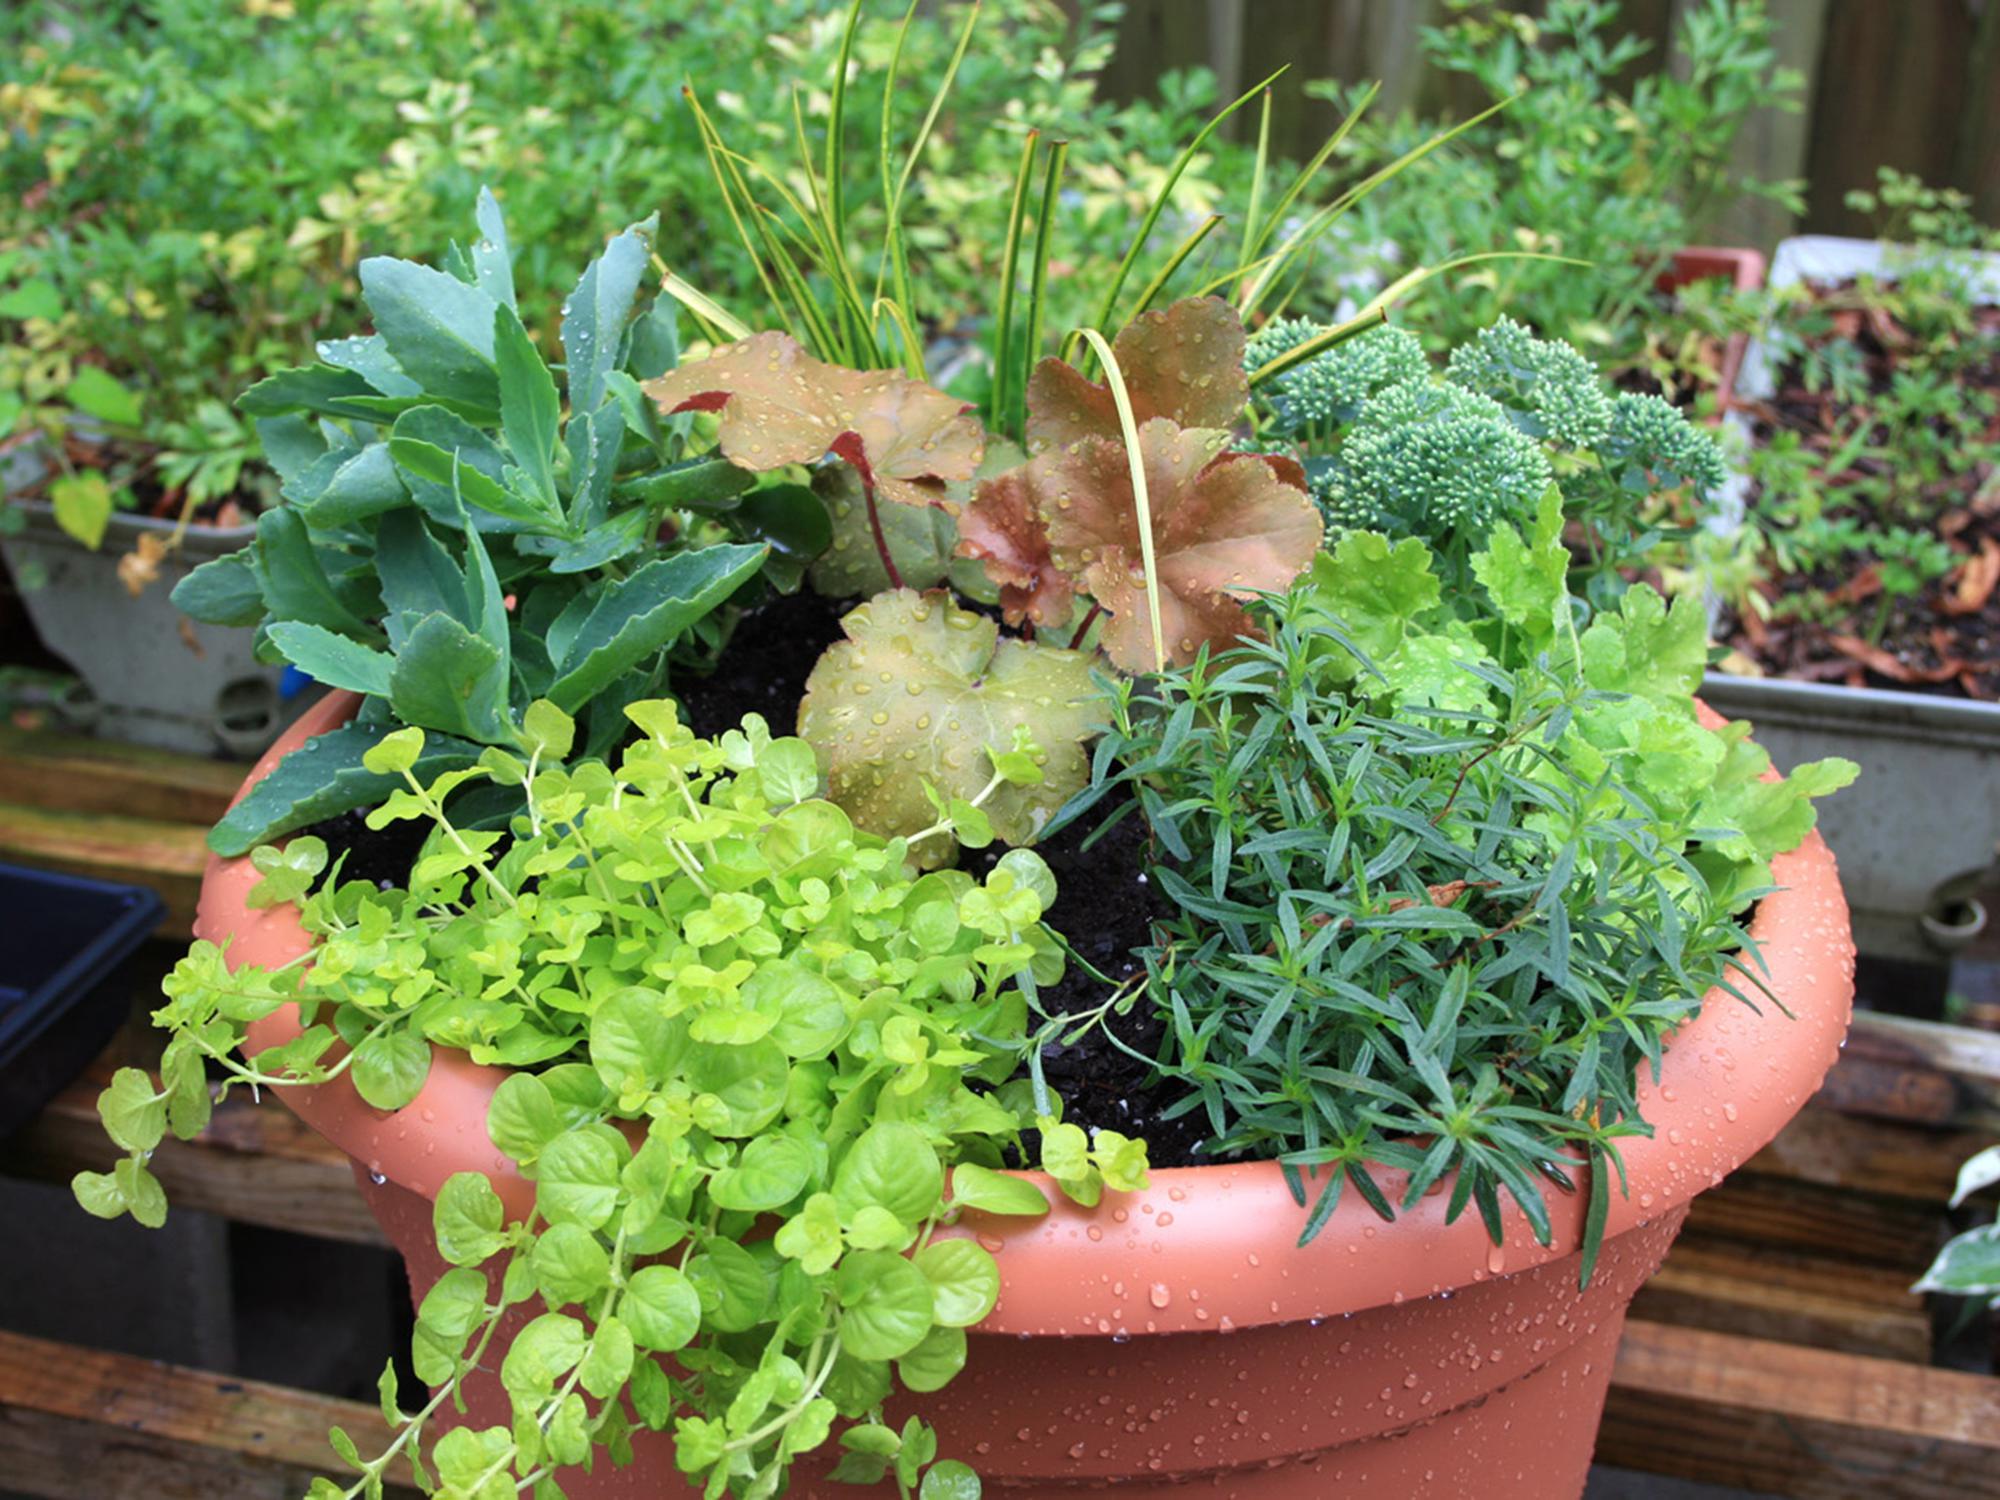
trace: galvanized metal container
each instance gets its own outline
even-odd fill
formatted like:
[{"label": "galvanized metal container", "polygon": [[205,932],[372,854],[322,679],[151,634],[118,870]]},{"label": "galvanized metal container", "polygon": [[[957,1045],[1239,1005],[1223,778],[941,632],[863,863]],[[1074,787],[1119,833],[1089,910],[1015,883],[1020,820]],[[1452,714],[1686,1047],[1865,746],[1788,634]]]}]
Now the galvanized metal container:
[{"label": "galvanized metal container", "polygon": [[[1856,942],[1863,951],[1889,957],[1932,957],[1975,936],[1985,916],[1969,903],[1970,894],[2000,858],[2000,705],[1916,693],[1710,673],[1702,691],[1710,705],[1731,718],[1747,718],[1780,768],[1829,755],[1845,755],[1863,766],[1860,787],[1820,803],[1820,826],[1837,857],[1853,911]],[[1872,241],[1806,235],[1780,243],[1770,270],[1775,288],[1805,280],[1840,281],[1864,275],[1892,282],[1909,249]],[[1774,395],[1777,377],[1760,342],[1752,340],[1742,364],[1737,392],[1750,400]],[[1979,296],[2000,302],[2000,255],[1972,260]]]},{"label": "galvanized metal container", "polygon": [[[147,532],[167,540],[173,522],[114,513],[98,550],[87,549],[57,526],[50,505],[38,500],[4,498],[26,521],[21,531],[0,538],[0,550],[20,589],[22,600],[44,645],[79,674],[88,695],[63,707],[78,728],[120,740],[186,753],[252,756],[270,742],[286,720],[278,689],[281,669],[254,660],[252,631],[194,623],[175,609],[168,598],[178,581],[199,564],[239,549],[255,537],[255,526],[190,527],[143,592],[134,598],[117,576],[117,563]],[[9,452],[0,495],[11,496],[40,481],[42,459],[31,446]]]}]

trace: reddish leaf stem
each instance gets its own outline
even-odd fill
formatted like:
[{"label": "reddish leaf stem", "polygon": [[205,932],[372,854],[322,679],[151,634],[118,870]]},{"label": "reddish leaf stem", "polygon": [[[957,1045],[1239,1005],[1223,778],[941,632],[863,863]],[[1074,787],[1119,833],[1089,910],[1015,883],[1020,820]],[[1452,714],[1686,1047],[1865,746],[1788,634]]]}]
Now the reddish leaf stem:
[{"label": "reddish leaf stem", "polygon": [[905,586],[892,557],[881,522],[872,479],[866,471],[861,470],[864,498],[874,542],[883,565],[891,588],[899,590]]},{"label": "reddish leaf stem", "polygon": [[1102,610],[1102,604],[1094,600],[1090,609],[1069,642],[1069,649],[1078,649]]}]

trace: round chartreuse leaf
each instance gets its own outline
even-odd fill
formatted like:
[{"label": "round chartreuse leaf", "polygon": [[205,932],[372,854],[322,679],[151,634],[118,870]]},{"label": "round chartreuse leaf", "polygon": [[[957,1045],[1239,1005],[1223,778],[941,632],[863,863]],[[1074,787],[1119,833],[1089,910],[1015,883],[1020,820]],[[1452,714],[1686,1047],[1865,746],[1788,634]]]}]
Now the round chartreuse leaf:
[{"label": "round chartreuse leaf", "polygon": [[866,1206],[879,1206],[907,1224],[921,1223],[937,1202],[942,1188],[942,1171],[936,1153],[918,1128],[904,1122],[891,1121],[874,1124],[852,1143],[836,1170],[832,1193],[844,1220],[850,1220]]},{"label": "round chartreuse leaf", "polygon": [[813,1153],[803,1142],[787,1136],[762,1136],[748,1142],[735,1166],[721,1170],[709,1182],[709,1197],[724,1209],[762,1213],[780,1208],[797,1196],[807,1183],[813,1170]]},{"label": "round chartreuse leaf", "polygon": [[927,1244],[914,1258],[914,1263],[931,1285],[937,1323],[952,1327],[970,1327],[985,1318],[997,1302],[1000,1286],[998,1269],[992,1255],[972,1240],[950,1239]]},{"label": "round chartreuse leaf", "polygon": [[684,1347],[701,1327],[702,1303],[696,1288],[681,1271],[669,1265],[644,1266],[631,1275],[620,1303],[622,1318],[639,1348],[669,1353]]},{"label": "round chartreuse leaf", "polygon": [[836,1293],[842,1309],[839,1327],[840,1344],[849,1353],[861,1359],[898,1359],[917,1347],[934,1325],[934,1302],[930,1283],[910,1261],[889,1251],[856,1251],[843,1258],[837,1273]]}]

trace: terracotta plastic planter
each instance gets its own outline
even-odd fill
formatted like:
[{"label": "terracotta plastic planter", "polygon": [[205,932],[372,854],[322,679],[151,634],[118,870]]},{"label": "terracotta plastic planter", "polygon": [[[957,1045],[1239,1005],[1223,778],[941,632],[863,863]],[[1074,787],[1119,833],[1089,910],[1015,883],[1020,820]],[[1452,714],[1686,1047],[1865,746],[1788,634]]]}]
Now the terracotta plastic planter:
[{"label": "terracotta plastic planter", "polygon": [[[1095,1211],[1064,1204],[1042,1221],[966,1225],[998,1256],[1004,1288],[996,1310],[974,1335],[967,1371],[922,1407],[940,1426],[946,1451],[974,1463],[992,1494],[1048,1498],[1102,1486],[1135,1496],[1181,1487],[1253,1500],[1313,1500],[1339,1494],[1569,1500],[1581,1493],[1627,1304],[1666,1253],[1692,1199],[1755,1153],[1799,1110],[1835,1059],[1850,1016],[1853,964],[1847,910],[1831,857],[1817,837],[1775,864],[1782,890],[1763,901],[1751,926],[1790,1018],[1716,994],[1671,1044],[1662,1085],[1640,1090],[1655,1137],[1626,1143],[1630,1195],[1612,1194],[1607,1243],[1590,1289],[1577,1291],[1581,1198],[1556,1196],[1554,1245],[1544,1248],[1510,1211],[1505,1245],[1492,1245],[1475,1213],[1446,1226],[1441,1191],[1389,1225],[1350,1193],[1313,1246],[1295,1247],[1303,1216],[1273,1163],[1155,1171],[1147,1192],[1107,1196]],[[416,1297],[444,1270],[432,1246],[429,1200],[454,1171],[486,1171],[512,1213],[526,1210],[533,1193],[485,1138],[486,1102],[505,1074],[441,1052],[419,1098],[393,1115],[368,1108],[345,1083],[280,1093],[288,1105],[351,1156],[372,1208],[407,1260]],[[257,877],[246,861],[212,861],[203,885],[197,934],[232,941],[233,959],[270,964],[297,956],[308,942],[289,908],[253,912],[243,898]],[[574,1498],[684,1494],[665,1438],[650,1439],[633,1467],[564,1482]],[[353,702],[339,694],[313,707],[252,774],[252,782],[284,751],[347,717]],[[275,1045],[298,1030],[290,1010],[253,1027],[252,1047]],[[504,1398],[492,1386],[473,1392],[472,1421],[505,1422]],[[791,1492],[827,1500],[863,1492],[809,1479]]]},{"label": "terracotta plastic planter", "polygon": [[[1721,279],[1729,281],[1737,290],[1753,290],[1763,285],[1766,273],[1766,259],[1760,252],[1745,248],[1694,246],[1676,251],[1668,268],[1656,280],[1656,291],[1669,294],[1697,281]],[[1734,403],[1736,385],[1748,348],[1747,334],[1735,334],[1726,341],[1716,380],[1719,410],[1728,411]]]}]

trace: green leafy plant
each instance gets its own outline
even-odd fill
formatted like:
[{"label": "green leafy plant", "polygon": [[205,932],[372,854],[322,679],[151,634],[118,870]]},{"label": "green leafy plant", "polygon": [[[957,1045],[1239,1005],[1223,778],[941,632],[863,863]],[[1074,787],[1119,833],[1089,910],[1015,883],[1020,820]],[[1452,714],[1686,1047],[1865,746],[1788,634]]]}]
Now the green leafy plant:
[{"label": "green leafy plant", "polygon": [[[1505,314],[1617,367],[1637,357],[1656,314],[1654,283],[1676,250],[1699,240],[1704,217],[1731,198],[1761,196],[1801,213],[1801,184],[1753,179],[1734,161],[1733,146],[1760,109],[1796,110],[1802,79],[1776,62],[1772,20],[1761,0],[1710,0],[1678,10],[1672,56],[1645,65],[1646,44],[1620,30],[1618,5],[1602,0],[1561,0],[1533,9],[1485,0],[1456,0],[1443,24],[1424,30],[1424,50],[1435,68],[1493,101],[1514,101],[1413,168],[1404,192],[1375,198],[1363,210],[1366,237],[1426,263],[1507,246],[1568,257],[1584,264],[1561,266],[1527,256],[1493,260],[1455,278],[1451,296],[1412,304],[1411,323],[1434,349],[1455,347]],[[1406,118],[1363,121],[1354,138],[1363,150],[1389,155],[1438,126]]]},{"label": "green leafy plant", "polygon": [[[1198,128],[1214,87],[1204,72],[1176,79],[1160,98],[1115,105],[1098,94],[1115,10],[1097,2],[1067,12],[1049,0],[981,0],[981,45],[959,49],[970,6],[865,5],[852,32],[818,0],[771,0],[746,27],[722,10],[654,0],[557,15],[525,1],[398,10],[367,0],[242,5],[235,0],[164,0],[146,7],[73,6],[50,28],[45,9],[10,8],[0,20],[0,429],[58,421],[64,388],[79,368],[102,367],[145,402],[136,437],[149,470],[159,453],[185,454],[188,425],[312,341],[354,328],[364,312],[354,265],[368,255],[425,256],[454,232],[476,188],[489,183],[510,211],[523,303],[552,309],[584,258],[618,227],[664,209],[655,247],[667,265],[727,303],[743,305],[759,290],[756,267],[708,215],[684,211],[712,193],[703,122],[680,92],[698,80],[708,125],[758,144],[820,126],[835,108],[908,141],[924,126],[932,96],[906,84],[952,70],[953,84],[905,181],[891,180],[909,245],[912,326],[952,337],[988,298],[1007,233],[1005,192],[1022,142],[1034,133],[1073,140],[1073,192],[1057,207],[1075,255],[1114,261],[1181,140]],[[1176,210],[1203,214],[1251,150],[1212,136],[1173,182]],[[843,195],[843,219],[857,240],[879,237],[890,207],[874,181],[857,182]],[[1082,316],[1081,292],[1058,276],[1050,301]],[[363,90],[297,87],[298,79],[366,78]],[[265,497],[254,484],[236,492],[246,509]]]},{"label": "green leafy plant", "polygon": [[[2000,1222],[1969,1229],[1948,1242],[1912,1290],[1968,1298],[1971,1307],[1991,1311],[2000,1294]],[[1955,1209],[1971,1196],[2000,1183],[2000,1147],[1991,1147],[1973,1156],[1961,1167],[1950,1204]]]},{"label": "green leafy plant", "polygon": [[790,558],[825,542],[820,504],[795,486],[743,500],[749,477],[727,462],[693,452],[686,422],[662,421],[639,389],[677,361],[674,303],[646,302],[647,226],[617,235],[574,285],[561,320],[567,403],[516,309],[510,243],[495,200],[480,200],[478,239],[441,269],[384,258],[363,263],[361,275],[377,333],[321,344],[322,363],[271,375],[242,398],[284,483],[283,504],[263,513],[252,545],[194,570],[175,590],[174,601],[197,620],[257,627],[262,652],[366,699],[354,723],[312,740],[261,783],[210,835],[214,848],[235,855],[274,835],[380,799],[395,783],[365,768],[367,750],[399,724],[429,730],[428,773],[471,764],[483,746],[522,747],[524,707],[539,697],[585,719],[585,743],[601,754],[625,731],[622,707],[665,686],[668,652],[769,565],[782,585]]},{"label": "green leafy plant", "polygon": [[[414,1413],[399,1409],[393,1367],[382,1380],[392,1440],[372,1459],[339,1430],[332,1443],[357,1477],[314,1482],[312,1497],[373,1495],[402,1460],[427,1494],[559,1493],[560,1472],[598,1457],[629,1463],[631,1426],[672,1431],[678,1468],[707,1494],[776,1495],[796,1457],[820,1448],[841,1421],[839,1478],[937,1495],[976,1494],[976,1482],[919,1420],[892,1427],[882,1412],[893,1386],[930,1392],[952,1379],[1000,1287],[993,1256],[954,1227],[963,1213],[1044,1214],[1041,1190],[999,1171],[1029,1125],[1041,1127],[1051,1174],[1078,1197],[1144,1184],[1144,1149],[1110,1132],[1087,1142],[1009,1080],[1029,1043],[1029,994],[1061,973],[1063,954],[1039,923],[1055,884],[1038,855],[1013,850],[981,882],[955,870],[912,876],[905,857],[949,825],[888,842],[861,832],[822,792],[813,750],[750,719],[716,743],[694,739],[665,699],[624,706],[642,734],[613,765],[569,758],[579,726],[546,699],[528,709],[528,756],[490,746],[472,767],[426,774],[424,731],[402,728],[367,751],[366,768],[399,784],[368,820],[432,825],[404,889],[341,879],[316,838],[256,850],[255,906],[295,903],[314,946],[284,969],[231,968],[222,948],[199,942],[168,979],[162,1080],[122,1069],[99,1103],[108,1132],[129,1154],[110,1174],[80,1174],[75,1192],[92,1213],[161,1222],[166,1199],[145,1161],[168,1131],[189,1138],[209,1119],[211,1066],[230,1088],[324,1084],[345,1076],[370,1105],[395,1110],[417,1099],[438,1046],[516,1069],[494,1094],[485,1128],[533,1191],[533,1211],[513,1220],[484,1174],[452,1176],[435,1199],[437,1249],[451,1267],[423,1298],[412,1348],[416,1374],[435,1391]],[[514,1411],[510,1426],[439,1428],[469,1379],[495,1369]],[[504,787],[525,806],[503,833],[455,823],[446,801],[467,783]],[[298,1006],[297,1037],[239,1061],[247,1024]],[[501,1320],[522,1306],[541,1309],[508,1339]]]},{"label": "green leafy plant", "polygon": [[1324,1173],[1302,1239],[1318,1233],[1348,1183],[1385,1217],[1396,1211],[1369,1170],[1376,1163],[1409,1171],[1405,1208],[1454,1171],[1450,1216],[1474,1204],[1497,1239],[1504,1192],[1547,1241],[1546,1185],[1571,1190],[1576,1165],[1592,1162],[1587,1277],[1621,1137],[1646,1130],[1634,1091],[1639,1067],[1659,1068],[1662,1040],[1718,986],[1748,1003],[1772,1003],[1738,914],[1769,888],[1769,856],[1797,845],[1814,823],[1810,801],[1853,778],[1850,762],[1816,762],[1777,782],[1741,725],[1713,731],[1698,723],[1692,698],[1706,658],[1704,623],[1692,599],[1672,606],[1641,585],[1579,632],[1558,505],[1547,496],[1528,536],[1502,521],[1471,561],[1476,597],[1449,596],[1422,540],[1348,531],[1296,589],[1271,604],[1270,636],[1118,688],[1094,783],[1063,812],[1064,824],[1103,804],[1148,821],[1158,882],[1178,907],[1162,943],[1146,952],[1151,1002],[1171,1022],[1156,1066],[1186,1094],[1172,1112],[1202,1119],[1212,1155],[1277,1156],[1306,1202],[1306,1175]]}]

